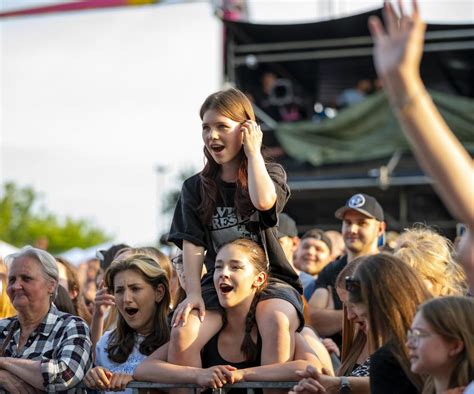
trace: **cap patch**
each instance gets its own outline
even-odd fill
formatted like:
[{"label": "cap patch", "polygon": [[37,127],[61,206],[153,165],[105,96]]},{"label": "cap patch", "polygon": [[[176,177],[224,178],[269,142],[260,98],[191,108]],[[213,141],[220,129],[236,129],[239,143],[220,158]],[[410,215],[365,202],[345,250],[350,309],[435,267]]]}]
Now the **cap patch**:
[{"label": "cap patch", "polygon": [[366,201],[365,198],[362,194],[357,194],[353,196],[352,196],[347,205],[351,208],[358,208],[363,207]]}]

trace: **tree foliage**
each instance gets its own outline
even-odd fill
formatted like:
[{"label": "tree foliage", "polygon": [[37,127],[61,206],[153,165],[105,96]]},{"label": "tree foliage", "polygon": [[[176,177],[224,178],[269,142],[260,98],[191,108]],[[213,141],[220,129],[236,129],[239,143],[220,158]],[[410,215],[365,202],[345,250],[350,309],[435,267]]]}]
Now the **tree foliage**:
[{"label": "tree foliage", "polygon": [[163,197],[163,204],[161,210],[162,214],[172,214],[174,211],[177,202],[180,195],[182,183],[188,178],[197,172],[192,168],[186,168],[179,171],[178,178],[180,182],[179,187],[168,191]]},{"label": "tree foliage", "polygon": [[38,239],[44,238],[48,239],[48,250],[53,253],[61,252],[76,247],[85,248],[99,244],[108,240],[109,236],[86,220],[82,219],[73,219],[69,217],[61,219],[56,215],[48,210],[42,203],[42,198],[36,191],[29,187],[20,188],[13,183],[5,183],[0,198],[0,239],[20,248],[25,245],[34,245]]}]

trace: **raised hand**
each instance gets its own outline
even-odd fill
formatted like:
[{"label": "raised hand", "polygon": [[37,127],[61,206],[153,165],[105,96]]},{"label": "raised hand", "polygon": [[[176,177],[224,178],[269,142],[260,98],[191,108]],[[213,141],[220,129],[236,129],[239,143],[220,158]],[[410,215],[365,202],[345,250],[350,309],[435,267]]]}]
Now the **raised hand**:
[{"label": "raised hand", "polygon": [[111,306],[115,306],[115,299],[114,295],[108,293],[108,288],[104,286],[104,281],[100,281],[99,288],[96,293],[94,304],[94,315],[102,317],[104,316],[107,309]]},{"label": "raised hand", "polygon": [[247,120],[241,124],[240,129],[243,134],[243,142],[245,155],[249,158],[253,157],[258,154],[260,154],[262,143],[263,138],[263,134],[259,126],[255,121]]},{"label": "raised hand", "polygon": [[385,2],[383,16],[384,14],[385,29],[379,18],[375,16],[369,17],[369,28],[374,41],[374,61],[378,76],[381,78],[384,85],[388,82],[386,79],[394,74],[398,76],[403,74],[407,77],[413,77],[419,75],[419,69],[423,51],[424,35],[426,27],[425,23],[421,20],[416,0],[413,0],[413,10],[410,16],[405,11],[401,0],[398,0],[399,17],[397,16],[392,5],[388,2]]}]

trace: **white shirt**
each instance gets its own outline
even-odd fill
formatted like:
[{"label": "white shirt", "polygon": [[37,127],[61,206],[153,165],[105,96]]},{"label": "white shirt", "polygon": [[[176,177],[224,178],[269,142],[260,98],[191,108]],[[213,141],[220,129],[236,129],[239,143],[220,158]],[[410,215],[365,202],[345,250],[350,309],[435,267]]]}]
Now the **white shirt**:
[{"label": "white shirt", "polygon": [[[96,355],[95,366],[101,366],[109,370],[113,373],[123,373],[133,375],[136,368],[147,356],[139,352],[139,346],[145,337],[137,334],[135,344],[132,352],[124,363],[117,363],[111,360],[106,350],[108,346],[110,336],[113,331],[107,331],[100,339],[96,346]],[[132,389],[126,389],[125,391],[117,392],[104,392],[112,394],[115,393],[131,394],[133,393]]]}]

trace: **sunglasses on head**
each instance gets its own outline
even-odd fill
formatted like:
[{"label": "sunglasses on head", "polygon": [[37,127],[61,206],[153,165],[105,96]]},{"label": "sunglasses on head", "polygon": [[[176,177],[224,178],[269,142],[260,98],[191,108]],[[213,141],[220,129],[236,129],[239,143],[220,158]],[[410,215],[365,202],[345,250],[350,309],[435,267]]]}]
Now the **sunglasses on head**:
[{"label": "sunglasses on head", "polygon": [[349,293],[349,300],[352,302],[361,302],[362,298],[361,289],[361,285],[360,280],[353,277],[348,276],[346,277],[345,278],[345,287],[346,289]]},{"label": "sunglasses on head", "polygon": [[345,278],[345,287],[348,292],[360,292],[361,287],[360,282],[360,280],[353,277],[348,276],[346,277]]}]

